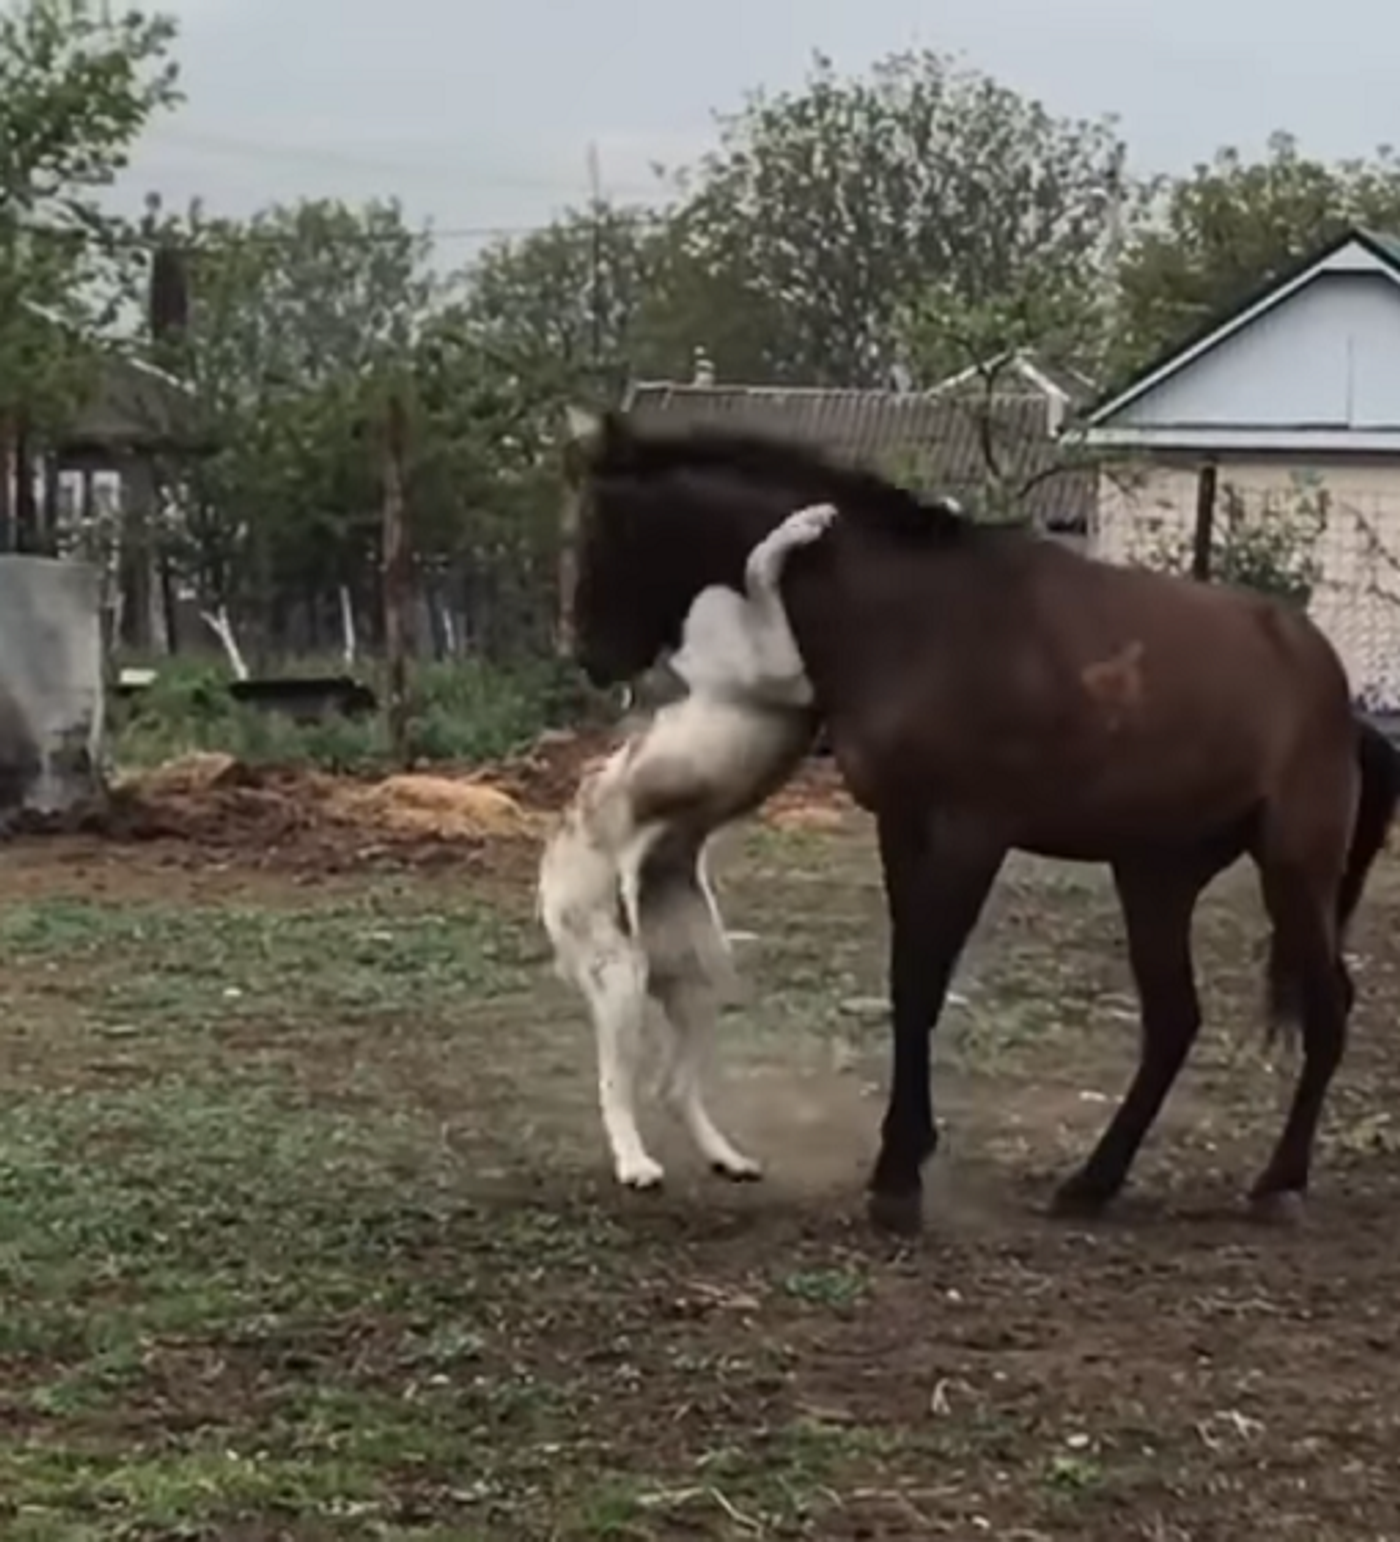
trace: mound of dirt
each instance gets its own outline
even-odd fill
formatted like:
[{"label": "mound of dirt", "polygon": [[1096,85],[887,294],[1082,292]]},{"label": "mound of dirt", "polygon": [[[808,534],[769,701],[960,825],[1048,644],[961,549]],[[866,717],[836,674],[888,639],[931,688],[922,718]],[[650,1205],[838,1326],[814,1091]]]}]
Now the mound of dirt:
[{"label": "mound of dirt", "polygon": [[[576,732],[556,731],[541,736],[524,754],[474,769],[479,780],[512,795],[527,809],[556,812],[569,804],[588,765],[608,754],[622,742],[626,724],[612,729]],[[782,828],[832,829],[840,825],[854,807],[832,760],[810,760],[764,805],[759,817]]]},{"label": "mound of dirt", "polygon": [[542,734],[527,751],[507,759],[473,768],[472,773],[477,779],[514,797],[522,806],[539,811],[559,811],[570,802],[589,764],[608,755],[622,742],[623,734],[619,729],[596,729],[579,731],[557,730]]},{"label": "mound of dirt", "polygon": [[174,841],[236,856],[246,862],[334,873],[378,861],[419,863],[455,859],[532,840],[536,822],[512,795],[475,779],[405,774],[368,782],[306,770],[251,767],[225,755],[198,754],[120,780],[96,831],[108,838],[128,842]]},{"label": "mound of dirt", "polygon": [[366,825],[409,836],[469,839],[532,835],[538,823],[512,795],[484,782],[405,772],[377,783],[337,785],[328,792],[327,809],[331,817],[359,826]]},{"label": "mound of dirt", "polygon": [[[416,863],[460,860],[465,854],[509,865],[531,853],[551,815],[568,805],[588,765],[617,747],[625,728],[547,733],[524,753],[494,764],[465,767],[455,774],[408,772],[370,781],[300,769],[252,767],[225,754],[195,753],[118,781],[107,809],[83,825],[94,834],[124,842],[169,840],[228,854],[241,862],[295,866],[312,872],[342,871],[375,859]],[[812,761],[763,808],[760,818],[782,828],[829,829],[841,824],[852,805],[831,762]]]},{"label": "mound of dirt", "polygon": [[760,819],[779,829],[832,830],[841,828],[857,808],[846,789],[834,762],[827,760],[812,760],[802,767],[760,810]]}]

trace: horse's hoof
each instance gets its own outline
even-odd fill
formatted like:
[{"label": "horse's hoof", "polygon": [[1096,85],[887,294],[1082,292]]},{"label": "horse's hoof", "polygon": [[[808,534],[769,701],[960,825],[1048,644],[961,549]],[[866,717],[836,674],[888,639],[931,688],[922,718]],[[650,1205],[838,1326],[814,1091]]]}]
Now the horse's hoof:
[{"label": "horse's hoof", "polygon": [[1256,1192],[1249,1197],[1249,1210],[1252,1218],[1264,1224],[1287,1227],[1296,1227],[1302,1224],[1306,1216],[1305,1197],[1300,1190]]},{"label": "horse's hoof", "polygon": [[730,1182],[738,1184],[753,1183],[762,1180],[763,1172],[761,1165],[752,1159],[736,1157],[732,1162],[714,1161],[710,1164],[712,1173]]},{"label": "horse's hoof", "polygon": [[897,1236],[910,1237],[918,1235],[922,1231],[923,1215],[922,1193],[918,1191],[894,1194],[875,1190],[869,1195],[867,1208],[870,1222],[877,1229]]},{"label": "horse's hoof", "polygon": [[1078,1174],[1060,1184],[1054,1192],[1048,1206],[1048,1213],[1052,1218],[1068,1220],[1093,1220],[1101,1217],[1112,1200],[1112,1195],[1087,1182]]}]

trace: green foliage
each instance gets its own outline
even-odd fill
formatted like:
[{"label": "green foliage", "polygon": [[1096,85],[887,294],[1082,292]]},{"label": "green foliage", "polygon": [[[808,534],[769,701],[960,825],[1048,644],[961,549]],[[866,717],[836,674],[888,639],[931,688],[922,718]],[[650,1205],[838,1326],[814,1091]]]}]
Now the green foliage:
[{"label": "green foliage", "polygon": [[[112,752],[118,766],[149,766],[195,750],[225,752],[251,764],[309,765],[330,771],[357,773],[386,769],[391,759],[381,715],[363,719],[331,718],[315,724],[299,724],[284,715],[236,702],[228,693],[229,672],[217,665],[178,663],[161,668],[154,684],[117,712]],[[426,665],[413,672],[409,746],[412,759],[422,762],[477,762],[495,759],[524,747],[546,728],[577,720],[595,705],[572,668],[550,660],[505,669],[478,662]],[[376,670],[368,682],[382,691]]]},{"label": "green foliage", "polygon": [[[1118,170],[1120,149],[1111,124],[1064,121],[991,79],[932,52],[887,57],[867,77],[843,78],[820,56],[803,90],[770,97],[757,93],[742,112],[722,122],[722,149],[702,161],[677,220],[700,286],[698,307],[710,320],[741,298],[724,336],[699,338],[728,375],[848,386],[883,383],[900,346],[900,314],[933,291],[965,310],[1010,297],[1034,271],[1076,275],[1085,292],[1102,251]],[[708,298],[703,274],[719,294]]]},{"label": "green foliage", "polygon": [[[1251,500],[1227,481],[1219,486],[1212,540],[1210,572],[1213,580],[1265,593],[1306,609],[1322,573],[1316,546],[1327,525],[1330,506],[1326,491],[1316,479],[1297,474],[1288,492]],[[1183,575],[1191,570],[1192,542],[1190,536],[1153,542],[1141,556],[1147,565]]]},{"label": "green foliage", "polygon": [[[504,377],[528,381],[537,407],[550,412],[566,401],[606,396],[627,371],[656,358],[644,330],[655,308],[664,253],[664,220],[659,211],[598,206],[570,211],[541,231],[490,245],[468,274],[459,319],[480,350],[480,365]],[[546,437],[551,427],[536,419],[536,434]]]},{"label": "green foliage", "polygon": [[21,418],[31,426],[53,426],[74,409],[90,385],[95,330],[110,321],[133,276],[132,253],[123,243],[125,223],[102,208],[100,195],[126,163],[129,149],[152,118],[178,100],[175,68],[168,55],[176,30],[172,18],[133,7],[115,13],[99,0],[8,0],[0,9],[0,418]]},{"label": "green foliage", "polygon": [[343,583],[375,559],[379,524],[378,448],[372,425],[388,378],[400,371],[416,343],[422,316],[435,295],[426,238],[407,229],[396,203],[372,203],[356,210],[331,200],[310,200],[291,206],[273,206],[246,222],[207,219],[196,204],[183,219],[166,220],[163,235],[187,250],[195,281],[191,326],[169,360],[196,393],[204,434],[215,447],[214,455],[171,468],[185,516],[174,553],[208,604],[247,605],[254,595],[265,606],[276,602],[279,591],[301,589],[321,578]]}]

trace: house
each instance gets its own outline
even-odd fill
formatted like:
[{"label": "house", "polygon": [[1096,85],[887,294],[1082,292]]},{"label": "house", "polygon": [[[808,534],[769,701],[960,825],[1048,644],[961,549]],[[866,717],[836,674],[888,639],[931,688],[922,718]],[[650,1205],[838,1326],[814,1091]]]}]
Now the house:
[{"label": "house", "polygon": [[[66,555],[92,546],[83,536],[103,524],[102,516],[122,512],[121,586],[131,600],[125,611],[128,640],[140,648],[149,647],[159,606],[153,573],[154,557],[146,533],[157,513],[157,466],[161,458],[188,458],[215,448],[199,428],[198,402],[191,388],[173,374],[129,352],[99,345],[92,361],[88,392],[74,404],[66,422],[45,436],[0,441],[0,552],[43,551]],[[30,303],[24,307],[39,326],[70,333],[73,323],[51,309]]]},{"label": "house", "polygon": [[[40,506],[35,512],[41,525],[54,521],[57,486],[59,478],[77,479],[77,490],[69,487],[69,502],[88,512],[92,506],[92,478],[101,475],[140,491],[150,479],[151,463],[160,454],[189,454],[198,449],[195,400],[189,388],[175,376],[138,357],[102,347],[95,358],[90,390],[75,406],[67,422],[43,444],[25,446],[26,458],[20,459],[17,445],[0,446],[0,549],[11,549],[17,544],[10,520],[21,501],[21,480],[33,472],[46,484],[44,491],[34,488]],[[68,330],[68,321],[43,307],[26,306],[36,320],[57,330]],[[47,530],[43,544],[52,544],[54,531]]]},{"label": "house", "polygon": [[929,493],[950,495],[973,508],[985,497],[989,480],[986,439],[1013,489],[1033,480],[1023,510],[1041,529],[1080,538],[1088,528],[1096,499],[1097,474],[1086,467],[1054,472],[1062,456],[1055,439],[1065,415],[1085,394],[1083,384],[1055,378],[1020,356],[996,373],[989,404],[976,369],[949,378],[927,391],[720,384],[702,355],[692,382],[640,381],[630,385],[621,407],[641,426],[687,429],[702,427],[751,431],[819,446],[836,457],[877,470]]},{"label": "house", "polygon": [[1308,609],[1340,651],[1357,696],[1375,706],[1400,706],[1400,239],[1357,228],[1347,231],[1084,409],[1077,426],[1087,448],[1105,457],[1092,538],[1095,553],[1112,561],[1143,561],[1168,549],[1179,553],[1191,546],[1204,486],[1207,512],[1213,485],[1217,521],[1224,509],[1260,521],[1296,520],[1295,529],[1311,528],[1316,576]]}]

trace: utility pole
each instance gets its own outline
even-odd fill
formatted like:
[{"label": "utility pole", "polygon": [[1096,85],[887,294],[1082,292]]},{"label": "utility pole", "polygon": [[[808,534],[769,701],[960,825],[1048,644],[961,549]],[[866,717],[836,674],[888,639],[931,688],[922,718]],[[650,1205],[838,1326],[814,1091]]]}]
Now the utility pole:
[{"label": "utility pole", "polygon": [[[590,324],[590,369],[594,390],[601,395],[604,382],[604,348],[605,298],[603,284],[602,226],[605,207],[603,197],[599,155],[596,142],[589,142],[586,160],[590,192],[589,316]],[[573,615],[573,597],[576,580],[577,498],[575,489],[567,489],[560,520],[556,568],[555,650],[558,657],[566,658],[571,654],[574,636]]]},{"label": "utility pole", "polygon": [[604,302],[602,264],[602,228],[604,208],[599,154],[596,142],[590,142],[587,152],[587,164],[590,192],[591,225],[590,230],[590,285],[591,363],[596,381],[601,379],[603,346]]},{"label": "utility pole", "polygon": [[1111,356],[1119,320],[1118,293],[1118,277],[1125,237],[1124,200],[1127,144],[1120,140],[1115,146],[1107,173],[1106,190],[1108,195],[1106,258],[1108,285],[1108,297],[1104,306],[1104,330],[1103,349],[1105,357]]}]

